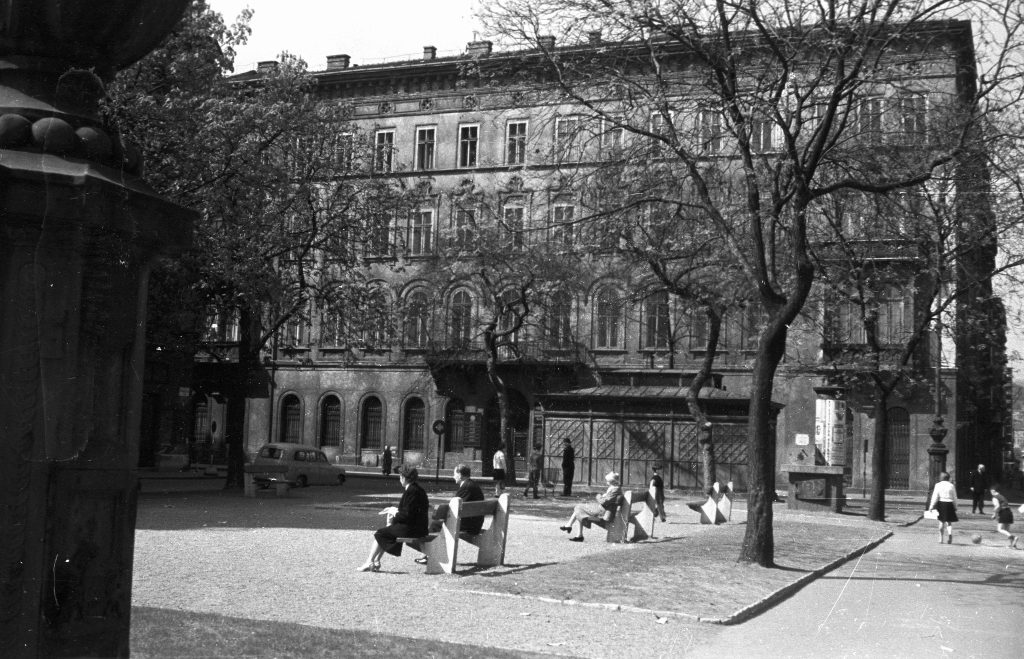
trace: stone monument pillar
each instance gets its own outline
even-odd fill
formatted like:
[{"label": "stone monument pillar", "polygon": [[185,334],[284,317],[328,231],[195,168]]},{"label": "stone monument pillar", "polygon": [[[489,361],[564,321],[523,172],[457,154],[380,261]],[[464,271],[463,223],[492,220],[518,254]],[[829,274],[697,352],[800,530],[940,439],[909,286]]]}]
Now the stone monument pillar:
[{"label": "stone monument pillar", "polygon": [[0,531],[0,657],[128,656],[147,273],[156,254],[186,247],[193,215],[160,198],[142,182],[139,151],[126,144],[97,114],[107,79],[154,48],[181,16],[188,0],[4,0],[0,5],[0,485],[3,509]]}]

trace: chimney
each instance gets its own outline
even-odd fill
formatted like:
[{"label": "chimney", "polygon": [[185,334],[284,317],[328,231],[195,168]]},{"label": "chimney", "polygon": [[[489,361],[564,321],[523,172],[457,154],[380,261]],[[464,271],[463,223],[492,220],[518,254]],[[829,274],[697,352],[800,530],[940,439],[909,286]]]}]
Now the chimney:
[{"label": "chimney", "polygon": [[336,55],[327,55],[327,71],[336,70],[341,70],[349,68],[350,62],[350,56],[347,54],[340,54]]},{"label": "chimney", "polygon": [[436,58],[437,48],[433,46],[425,46],[423,49],[423,60],[426,61],[434,60]]},{"label": "chimney", "polygon": [[587,32],[588,40],[589,44],[596,45],[601,43],[601,30],[592,30]]},{"label": "chimney", "polygon": [[548,36],[542,36],[538,38],[538,42],[539,46],[542,50],[549,50],[555,48],[555,37],[550,35]]},{"label": "chimney", "polygon": [[493,45],[491,41],[484,40],[480,41],[472,41],[467,44],[467,53],[472,57],[485,57],[491,55],[492,45]]},{"label": "chimney", "polygon": [[270,75],[277,72],[279,66],[279,62],[275,60],[268,61],[260,61],[257,65],[257,73],[261,75]]}]

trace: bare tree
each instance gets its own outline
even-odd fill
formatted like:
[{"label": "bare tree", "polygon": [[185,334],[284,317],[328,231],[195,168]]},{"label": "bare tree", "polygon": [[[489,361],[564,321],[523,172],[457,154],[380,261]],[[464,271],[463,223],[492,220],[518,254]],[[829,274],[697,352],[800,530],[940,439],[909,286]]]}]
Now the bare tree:
[{"label": "bare tree", "polygon": [[[670,189],[701,210],[698,220],[722,241],[723,253],[742,274],[765,314],[753,366],[748,441],[748,522],[740,559],[771,567],[775,561],[772,528],[776,450],[771,401],[776,370],[785,352],[790,324],[797,319],[815,283],[811,225],[815,201],[853,190],[881,194],[918,185],[930,179],[937,168],[950,163],[963,165],[987,97],[1006,83],[1007,60],[996,59],[980,85],[976,79],[971,25],[947,19],[971,15],[977,3],[894,0],[854,4],[834,0],[734,3],[723,0],[678,0],[665,2],[594,0],[506,0],[488,5],[482,18],[503,43],[522,49],[518,55],[479,65],[481,75],[553,83],[579,112],[623,130],[640,149],[626,162],[648,172],[656,164]],[[913,143],[914,118],[924,96],[924,103],[950,107],[950,124],[935,144]],[[890,102],[898,108],[898,119],[882,111]],[[997,9],[1016,20],[1013,3]],[[571,45],[554,46],[553,34]],[[918,88],[925,70],[931,83]]]}]

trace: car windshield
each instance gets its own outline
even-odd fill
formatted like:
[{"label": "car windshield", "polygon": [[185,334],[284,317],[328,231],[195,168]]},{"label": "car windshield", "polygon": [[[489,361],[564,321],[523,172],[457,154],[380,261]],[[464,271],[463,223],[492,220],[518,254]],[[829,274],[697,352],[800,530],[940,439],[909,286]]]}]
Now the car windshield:
[{"label": "car windshield", "polygon": [[269,446],[264,448],[260,451],[259,456],[261,457],[274,459],[278,459],[282,456],[283,452],[281,449]]}]

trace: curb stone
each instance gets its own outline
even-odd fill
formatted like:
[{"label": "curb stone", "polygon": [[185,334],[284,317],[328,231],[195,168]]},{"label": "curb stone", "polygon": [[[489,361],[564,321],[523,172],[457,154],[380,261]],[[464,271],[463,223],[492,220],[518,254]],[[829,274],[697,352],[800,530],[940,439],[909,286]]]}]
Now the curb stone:
[{"label": "curb stone", "polygon": [[831,571],[850,560],[864,554],[878,546],[894,534],[891,530],[880,537],[822,567],[809,572],[794,582],[775,591],[759,601],[746,607],[727,617],[718,619],[704,618],[698,618],[702,622],[721,625],[732,625],[741,623],[754,617],[765,611],[791,596],[810,582]]}]

